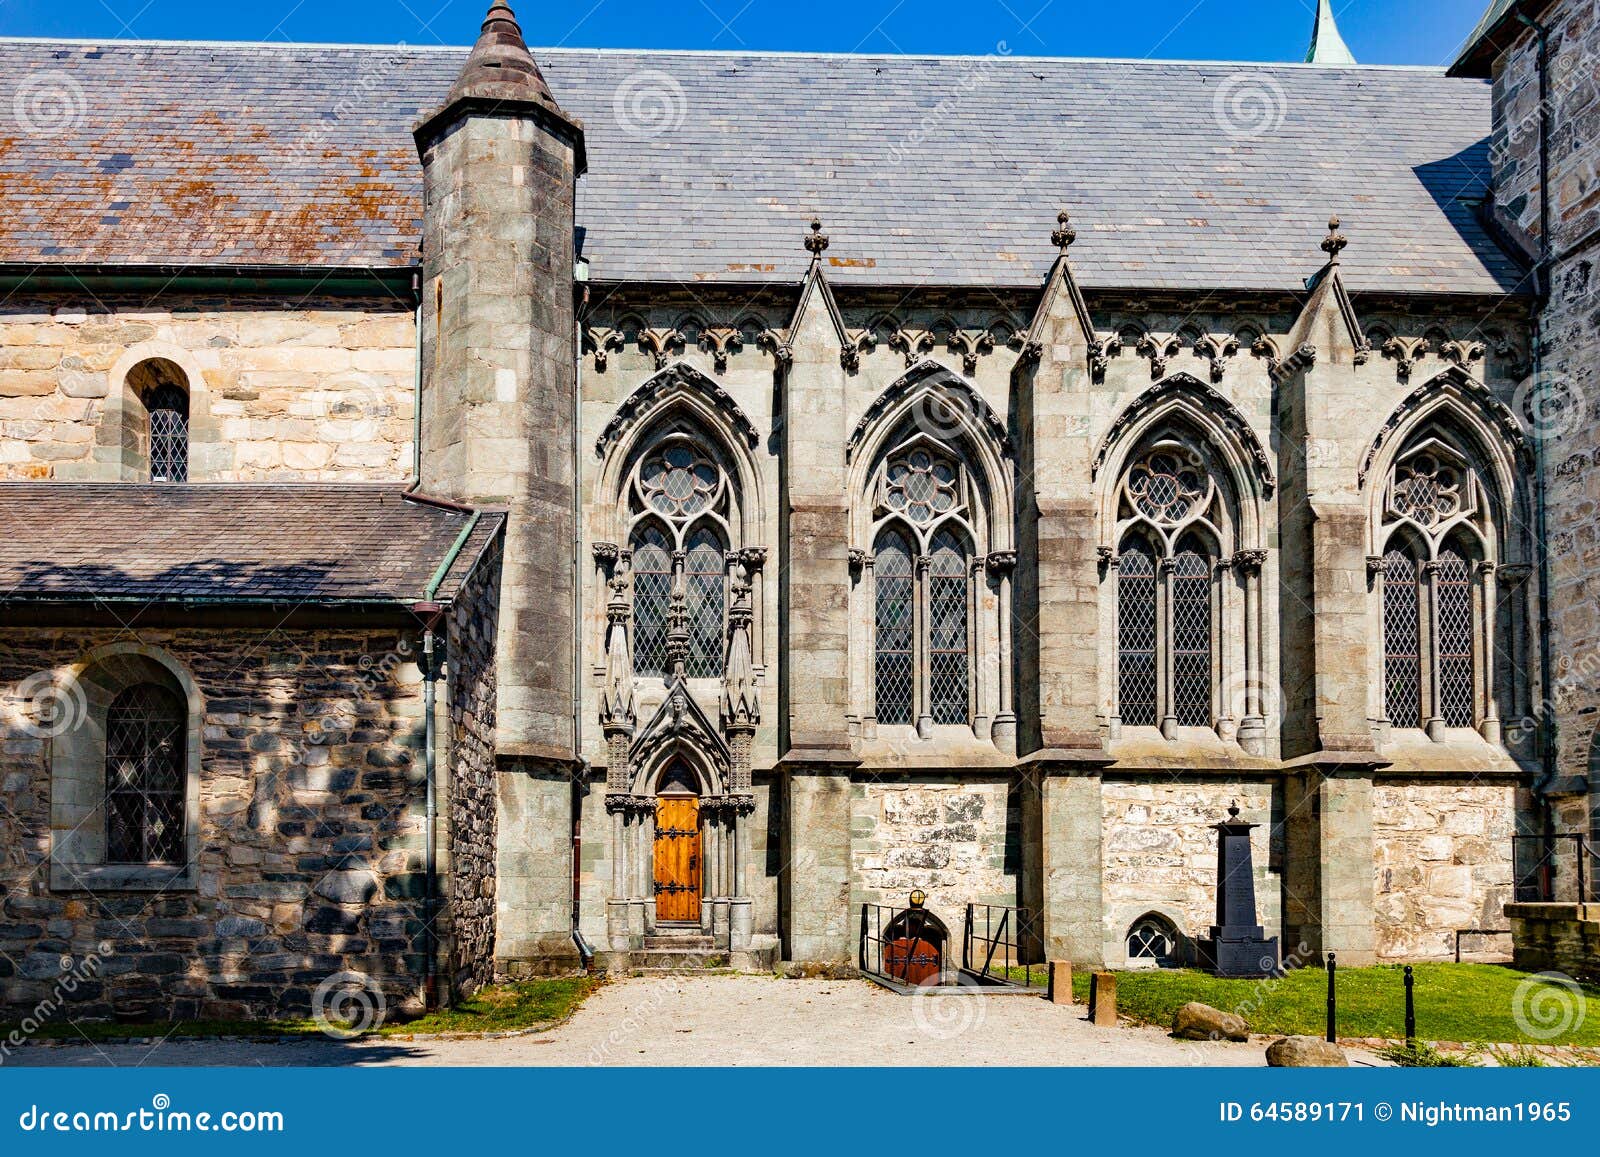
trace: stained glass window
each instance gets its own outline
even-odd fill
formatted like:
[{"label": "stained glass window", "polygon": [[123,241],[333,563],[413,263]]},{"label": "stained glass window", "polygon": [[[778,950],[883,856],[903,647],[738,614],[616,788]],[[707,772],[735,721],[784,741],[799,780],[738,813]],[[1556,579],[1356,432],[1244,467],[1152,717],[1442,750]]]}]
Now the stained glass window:
[{"label": "stained glass window", "polygon": [[1421,726],[1420,656],[1419,614],[1417,571],[1414,560],[1404,550],[1392,549],[1384,556],[1383,617],[1384,626],[1386,711],[1392,725],[1404,727]]},{"label": "stained glass window", "polygon": [[1119,711],[1123,723],[1136,726],[1153,726],[1156,722],[1156,580],[1152,556],[1140,544],[1127,544],[1122,551],[1118,572]]},{"label": "stained glass window", "polygon": [[1209,558],[1193,549],[1184,549],[1174,556],[1171,583],[1172,621],[1172,645],[1174,713],[1180,726],[1207,726],[1212,722],[1211,649],[1211,570]]},{"label": "stained glass window", "polygon": [[880,535],[876,544],[874,569],[876,589],[875,626],[875,682],[877,719],[885,724],[908,724],[912,722],[914,695],[914,579],[911,550],[902,534],[891,530]]},{"label": "stained glass window", "polygon": [[1437,597],[1440,694],[1439,713],[1449,727],[1471,727],[1474,722],[1473,699],[1473,615],[1469,564],[1453,550],[1446,549],[1439,556],[1435,578]]},{"label": "stained glass window", "polygon": [[183,482],[187,481],[189,429],[189,401],[187,393],[176,385],[165,383],[148,389],[143,397],[149,420],[151,480],[158,482]]},{"label": "stained glass window", "polygon": [[966,554],[960,539],[946,529],[934,535],[929,563],[929,636],[931,713],[934,723],[959,724],[968,722],[968,660]]},{"label": "stained glass window", "polygon": [[126,689],[111,702],[106,719],[106,839],[108,863],[182,863],[185,859],[184,811],[187,714],[186,702],[174,691],[153,683],[140,683]]},{"label": "stained glass window", "polygon": [[686,608],[690,641],[687,675],[698,678],[721,676],[723,666],[725,554],[721,540],[710,528],[701,527],[689,538],[686,562]]},{"label": "stained glass window", "polygon": [[660,527],[648,524],[635,531],[632,544],[634,639],[634,666],[636,675],[642,677],[663,677],[667,672],[667,635],[672,593],[672,561],[670,544]]}]

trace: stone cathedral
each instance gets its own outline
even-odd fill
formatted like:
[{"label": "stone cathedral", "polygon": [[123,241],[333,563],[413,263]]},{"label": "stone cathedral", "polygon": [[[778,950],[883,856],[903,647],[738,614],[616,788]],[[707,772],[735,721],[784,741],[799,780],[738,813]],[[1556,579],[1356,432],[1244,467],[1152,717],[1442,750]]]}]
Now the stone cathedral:
[{"label": "stone cathedral", "polygon": [[1593,0],[1497,0],[1450,70],[1356,64],[1322,2],[1307,62],[1283,65],[1027,58],[532,50],[499,0],[470,49],[0,40],[0,1002],[11,1012],[45,999],[68,961],[96,958],[96,979],[73,994],[80,1015],[223,1017],[304,1011],[331,976],[358,973],[398,1005],[447,1000],[495,978],[575,969],[859,963],[865,911],[924,892],[926,913],[958,942],[969,905],[1026,910],[1029,954],[1111,967],[1186,961],[1214,916],[1216,826],[1235,805],[1252,829],[1261,924],[1300,960],[1333,949],[1346,964],[1504,950],[1507,902],[1573,893],[1572,846],[1541,837],[1592,833],[1595,650],[1597,193]]}]

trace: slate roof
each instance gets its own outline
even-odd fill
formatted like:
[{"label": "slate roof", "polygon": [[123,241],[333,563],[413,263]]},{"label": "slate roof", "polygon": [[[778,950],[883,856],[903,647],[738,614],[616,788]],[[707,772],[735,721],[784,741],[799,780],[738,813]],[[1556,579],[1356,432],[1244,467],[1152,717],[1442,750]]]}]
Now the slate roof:
[{"label": "slate roof", "polygon": [[[205,599],[245,603],[415,603],[423,599],[430,580],[470,520],[469,514],[404,495],[399,486],[374,484],[317,485],[64,483],[0,482],[0,601],[131,600],[155,602]],[[501,513],[483,513],[436,593],[439,601],[451,600],[504,520]]]},{"label": "slate roof", "polygon": [[[1092,60],[556,50],[533,49],[560,106],[586,124],[589,165],[577,205],[583,252],[597,281],[795,282],[805,268],[804,222],[819,214],[831,238],[830,273],[843,284],[1038,286],[1054,253],[1048,239],[1058,207],[1068,206],[1080,233],[1072,257],[1087,287],[1295,289],[1321,264],[1316,246],[1333,211],[1346,221],[1345,277],[1354,290],[1497,293],[1517,286],[1520,272],[1477,223],[1472,202],[1486,191],[1490,87],[1429,69]],[[403,266],[416,260],[421,175],[409,129],[447,94],[467,49],[1,40],[0,61],[0,262],[168,263]],[[58,92],[67,95],[68,113],[30,133],[14,112]],[[1272,131],[1249,135],[1262,116]]]}]

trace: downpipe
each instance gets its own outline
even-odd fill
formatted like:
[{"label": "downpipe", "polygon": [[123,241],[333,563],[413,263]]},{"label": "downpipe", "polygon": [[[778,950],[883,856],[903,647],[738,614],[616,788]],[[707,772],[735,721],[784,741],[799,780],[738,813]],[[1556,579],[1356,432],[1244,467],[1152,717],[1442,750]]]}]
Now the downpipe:
[{"label": "downpipe", "polygon": [[572,521],[571,570],[572,598],[572,638],[571,721],[573,749],[578,758],[572,772],[570,813],[571,831],[571,936],[585,971],[592,971],[595,953],[581,932],[582,832],[583,800],[587,792],[591,766],[582,754],[582,715],[580,674],[582,654],[583,609],[582,526],[580,431],[582,386],[582,318],[589,299],[586,262],[574,261],[574,277],[579,296],[575,304],[572,352],[575,384],[571,416]]},{"label": "downpipe", "polygon": [[436,626],[439,612],[435,610],[427,621],[423,633],[425,781],[425,884],[424,903],[425,1007],[430,1010],[439,1008],[438,976],[437,889],[437,803],[436,780]]}]

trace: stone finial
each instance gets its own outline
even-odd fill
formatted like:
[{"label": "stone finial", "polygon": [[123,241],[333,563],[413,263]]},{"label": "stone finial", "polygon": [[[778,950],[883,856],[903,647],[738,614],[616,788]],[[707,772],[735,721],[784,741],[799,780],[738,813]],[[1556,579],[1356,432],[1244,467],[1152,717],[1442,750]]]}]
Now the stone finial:
[{"label": "stone finial", "polygon": [[813,262],[820,260],[822,253],[829,247],[829,237],[821,232],[822,226],[820,219],[813,219],[810,224],[811,233],[804,238],[804,246],[812,255]]},{"label": "stone finial", "polygon": [[1328,226],[1329,230],[1328,234],[1321,243],[1322,250],[1328,254],[1329,264],[1338,264],[1340,252],[1348,245],[1348,239],[1339,231],[1341,222],[1337,215],[1330,217]]},{"label": "stone finial", "polygon": [[1070,215],[1063,208],[1058,214],[1057,220],[1058,226],[1052,233],[1052,242],[1064,256],[1077,237],[1076,228],[1070,224]]}]

